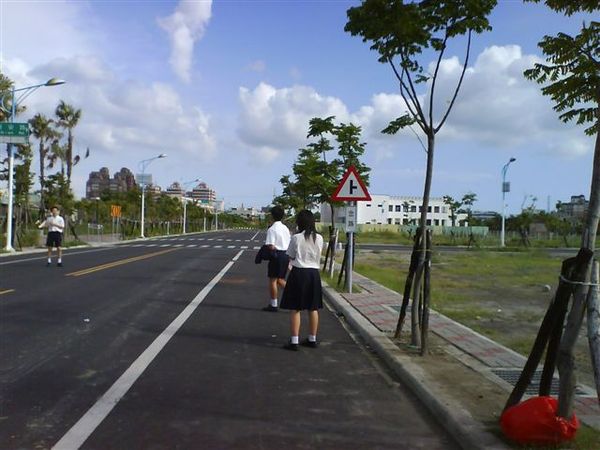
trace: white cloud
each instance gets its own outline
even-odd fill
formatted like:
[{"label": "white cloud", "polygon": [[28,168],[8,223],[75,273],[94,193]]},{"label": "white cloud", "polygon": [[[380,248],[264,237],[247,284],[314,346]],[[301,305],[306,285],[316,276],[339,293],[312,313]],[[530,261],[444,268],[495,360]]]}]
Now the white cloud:
[{"label": "white cloud", "polygon": [[[491,147],[499,149],[512,149],[526,145],[540,152],[571,157],[585,154],[592,150],[591,140],[584,136],[582,128],[572,124],[562,124],[553,110],[551,100],[541,94],[539,85],[524,78],[523,71],[531,67],[540,60],[536,55],[523,55],[520,47],[515,45],[489,47],[479,54],[473,66],[467,69],[460,93],[447,121],[440,134],[441,138],[479,143],[483,147]],[[458,59],[454,57],[442,62],[436,87],[436,97],[434,107],[438,123],[450,100],[461,69]]]},{"label": "white cloud", "polygon": [[[26,72],[31,76],[49,72],[51,67],[59,73],[69,73],[67,85],[41,89],[26,100],[28,111],[18,120],[26,120],[37,111],[52,116],[59,98],[82,110],[82,117],[75,131],[75,146],[78,153],[90,146],[91,157],[77,167],[77,171],[87,169],[88,161],[91,170],[97,170],[99,165],[107,165],[109,161],[117,161],[118,168],[125,166],[135,170],[137,161],[162,152],[169,153],[170,174],[165,168],[165,174],[171,177],[170,182],[178,178],[182,167],[187,169],[215,159],[217,142],[212,130],[212,118],[198,106],[187,106],[177,92],[170,86],[163,83],[143,83],[119,79],[108,67],[99,60],[90,57],[58,58],[43,66],[39,66]],[[83,186],[74,185],[76,192],[82,192]]]},{"label": "white cloud", "polygon": [[158,19],[158,23],[168,34],[172,45],[171,56],[169,61],[174,71],[180,79],[186,82],[190,82],[191,78],[191,69],[194,46],[195,42],[202,38],[206,27],[210,19],[211,15],[212,0],[196,1],[191,1],[181,0],[174,13],[170,16]]},{"label": "white cloud", "polygon": [[239,97],[241,109],[238,125],[238,135],[245,144],[255,149],[260,149],[261,155],[273,160],[282,151],[297,149],[305,144],[309,120],[314,117],[336,116],[340,120],[346,120],[349,116],[346,106],[339,98],[321,96],[312,87],[304,86],[297,86],[279,89],[263,82],[253,90],[243,87],[239,88]]}]

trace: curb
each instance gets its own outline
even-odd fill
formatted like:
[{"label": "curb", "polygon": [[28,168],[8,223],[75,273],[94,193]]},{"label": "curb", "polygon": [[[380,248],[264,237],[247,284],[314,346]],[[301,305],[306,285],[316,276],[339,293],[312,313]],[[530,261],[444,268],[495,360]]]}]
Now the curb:
[{"label": "curb", "polygon": [[474,419],[470,413],[457,401],[449,398],[438,388],[437,384],[427,380],[423,370],[411,361],[392,341],[387,335],[379,330],[341,296],[328,286],[324,285],[323,292],[326,299],[334,308],[337,312],[342,314],[349,323],[385,362],[388,366],[425,406],[438,422],[454,439],[459,446],[466,450],[506,450],[512,448],[486,430],[484,425]]}]

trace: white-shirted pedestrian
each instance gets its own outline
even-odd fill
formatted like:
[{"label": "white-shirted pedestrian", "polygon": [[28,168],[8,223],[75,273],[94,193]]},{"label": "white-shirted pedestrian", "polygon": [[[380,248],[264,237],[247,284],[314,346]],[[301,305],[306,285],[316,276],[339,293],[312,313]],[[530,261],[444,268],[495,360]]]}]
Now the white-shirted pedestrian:
[{"label": "white-shirted pedestrian", "polygon": [[290,242],[290,233],[288,228],[281,221],[284,215],[284,210],[279,206],[274,206],[271,210],[271,215],[274,221],[268,230],[265,242],[274,252],[273,257],[269,260],[268,269],[270,303],[262,310],[273,312],[278,311],[278,287],[284,288],[286,284],[285,277],[288,269],[289,259],[286,253]]},{"label": "white-shirted pedestrian", "polygon": [[309,326],[309,333],[307,339],[300,344],[313,348],[317,347],[317,335],[319,320],[318,310],[323,307],[320,273],[320,261],[323,244],[323,237],[316,232],[314,215],[309,210],[302,210],[297,217],[297,225],[299,233],[292,236],[287,253],[290,258],[292,267],[283,293],[280,308],[290,310],[290,326],[291,336],[289,342],[283,346],[289,350],[298,350],[301,319],[300,314],[302,310],[308,310]]},{"label": "white-shirted pedestrian", "polygon": [[38,225],[38,228],[48,228],[48,232],[46,244],[48,252],[47,266],[51,265],[52,250],[55,246],[58,255],[57,266],[62,268],[62,238],[65,225],[64,219],[60,216],[58,207],[54,206],[51,209],[51,215]]}]

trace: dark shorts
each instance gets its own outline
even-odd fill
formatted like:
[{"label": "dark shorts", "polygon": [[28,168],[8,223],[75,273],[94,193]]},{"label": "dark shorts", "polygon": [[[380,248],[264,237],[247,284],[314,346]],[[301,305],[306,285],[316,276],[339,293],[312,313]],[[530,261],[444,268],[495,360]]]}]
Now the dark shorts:
[{"label": "dark shorts", "polygon": [[289,262],[289,258],[285,251],[276,250],[276,257],[269,260],[268,267],[268,274],[267,272],[269,278],[275,278],[284,279],[286,275],[288,267]]},{"label": "dark shorts", "polygon": [[55,248],[61,247],[62,241],[62,233],[57,231],[50,231],[52,232],[48,232],[46,244],[47,247],[57,247]]},{"label": "dark shorts", "polygon": [[319,269],[303,268],[293,267],[289,275],[282,297],[280,305],[281,309],[301,311],[299,310],[307,310],[312,311],[320,309],[323,307],[321,282]]}]

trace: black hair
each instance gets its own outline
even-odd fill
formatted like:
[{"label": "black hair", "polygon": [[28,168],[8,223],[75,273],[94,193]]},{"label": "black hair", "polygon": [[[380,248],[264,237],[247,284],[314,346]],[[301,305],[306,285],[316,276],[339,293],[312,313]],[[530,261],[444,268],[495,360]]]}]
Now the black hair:
[{"label": "black hair", "polygon": [[316,239],[316,233],[315,220],[314,216],[312,212],[308,210],[303,210],[298,213],[296,220],[299,232],[304,232],[305,239],[307,239],[312,235],[314,242]]},{"label": "black hair", "polygon": [[276,205],[272,208],[271,208],[270,212],[274,220],[279,221],[283,220],[284,215],[284,211],[282,207]]}]

